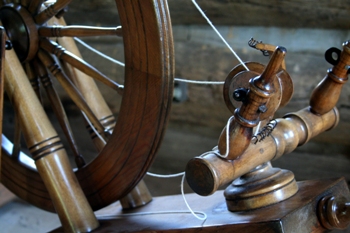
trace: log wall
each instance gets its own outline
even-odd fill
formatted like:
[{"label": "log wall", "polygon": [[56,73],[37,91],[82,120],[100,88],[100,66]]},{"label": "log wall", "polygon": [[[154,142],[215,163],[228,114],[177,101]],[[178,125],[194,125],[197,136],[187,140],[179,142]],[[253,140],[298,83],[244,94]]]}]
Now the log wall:
[{"label": "log wall", "polygon": [[[327,0],[295,1],[268,1],[252,0],[248,1],[218,0],[197,0],[225,38],[244,61],[256,61],[266,64],[268,59],[246,45],[250,37],[287,48],[286,64],[295,86],[293,98],[287,106],[276,113],[277,118],[288,112],[296,111],[308,105],[308,100],[312,90],[323,77],[331,66],[323,58],[324,51],[331,47],[341,47],[341,43],[350,38],[348,14],[350,10],[350,1],[331,1]],[[230,115],[223,101],[221,85],[205,85],[187,84],[186,101],[179,103],[173,103],[171,119],[168,132],[153,168],[156,171],[167,173],[182,171],[188,159],[211,149],[216,144],[216,140]],[[189,0],[169,0],[173,24],[176,60],[176,77],[195,80],[224,81],[228,73],[238,62],[230,51],[214,33]],[[345,84],[338,106],[341,116],[340,124],[336,129],[321,135],[307,145],[275,162],[277,166],[290,169],[296,173],[298,179],[312,179],[344,175],[350,180],[350,176],[346,170],[350,160],[350,84]],[[102,1],[92,0],[83,2],[75,0],[65,17],[68,23],[87,25],[117,25],[118,16],[114,9],[114,2],[110,0]],[[99,50],[113,57],[123,60],[123,49],[122,40],[117,38],[88,38],[84,40]],[[109,62],[80,46],[83,57],[109,76],[122,82],[123,68]],[[117,115],[119,109],[118,96],[101,86],[110,106]],[[70,103],[67,99],[68,107]]]},{"label": "log wall", "polygon": [[[350,7],[350,0],[311,0],[307,1],[301,0],[269,0],[265,1],[257,0],[197,0],[198,3],[214,23],[224,25],[258,26],[291,27],[298,28],[302,27],[313,28],[326,28],[349,29],[350,25],[348,18]],[[75,14],[68,19],[79,18],[79,23],[96,22],[103,22],[110,25],[114,24],[117,17],[114,0],[108,0],[102,1],[96,0],[84,1],[80,0],[76,0],[71,3],[70,11]],[[173,24],[179,25],[202,24],[207,24],[200,15],[190,0],[168,0],[171,12]]]}]

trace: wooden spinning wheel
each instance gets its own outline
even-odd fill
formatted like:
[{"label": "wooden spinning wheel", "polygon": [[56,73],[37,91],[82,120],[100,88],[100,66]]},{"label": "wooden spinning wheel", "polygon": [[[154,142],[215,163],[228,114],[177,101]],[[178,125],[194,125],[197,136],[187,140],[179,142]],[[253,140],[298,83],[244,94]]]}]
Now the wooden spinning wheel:
[{"label": "wooden spinning wheel", "polygon": [[[296,182],[292,172],[272,167],[270,162],[306,143],[313,137],[336,126],[340,116],[335,106],[338,100],[341,88],[348,80],[350,57],[350,41],[344,42],[342,51],[334,50],[340,59],[329,62],[334,65],[313,92],[309,106],[294,113],[287,114],[282,118],[272,119],[278,107],[287,104],[292,94],[292,83],[286,70],[284,60],[286,49],[280,46],[272,47],[270,60],[266,67],[256,63],[243,63],[232,70],[226,80],[223,91],[226,104],[233,115],[220,136],[217,147],[189,161],[184,176],[193,190],[201,195],[211,195],[221,186],[230,184],[224,192],[220,191],[211,198],[203,201],[192,195],[187,195],[204,216],[201,223],[193,222],[179,206],[180,196],[157,198],[143,209],[130,210],[126,216],[117,203],[97,212],[96,217],[92,210],[98,210],[127,195],[140,181],[152,162],[161,141],[168,118],[172,98],[174,62],[171,24],[166,0],[116,0],[122,27],[107,28],[67,26],[61,17],[71,0],[46,1],[42,0],[15,0],[11,3],[3,0],[0,9],[0,20],[7,33],[8,40],[4,60],[5,88],[16,115],[13,144],[3,136],[3,143],[0,172],[0,181],[17,195],[39,208],[58,213],[64,231],[74,232],[103,231],[169,231],[198,232],[237,231],[252,232],[290,229],[295,232],[295,221],[306,229],[297,232],[317,231],[346,228],[350,221],[348,196],[349,192],[343,180]],[[72,37],[115,35],[123,36],[125,59],[125,78],[123,86],[111,80],[80,58]],[[54,75],[83,113],[92,141],[100,152],[94,160],[86,164],[76,147],[61,103],[49,78]],[[69,141],[78,169],[72,170],[62,143],[43,109],[39,92],[38,78],[45,88],[54,110]],[[123,97],[117,122],[93,82],[87,75],[110,87]],[[35,166],[29,167],[21,159],[18,140],[21,130]],[[266,120],[266,125],[259,131],[252,130]],[[251,47],[267,46],[255,40]],[[4,52],[5,40],[3,35],[0,52]],[[5,34],[1,27],[0,36]],[[226,200],[220,200],[223,193]]]},{"label": "wooden spinning wheel", "polygon": [[[141,179],[150,165],[161,140],[167,120],[172,97],[173,81],[173,51],[172,38],[169,15],[166,1],[160,0],[140,0],[116,0],[117,7],[120,17],[125,54],[125,82],[123,91],[118,87],[123,96],[120,112],[112,135],[107,135],[111,128],[105,127],[101,130],[94,124],[98,131],[104,136],[109,137],[107,144],[93,161],[74,172],[93,210],[99,209],[117,200],[127,194]],[[16,52],[18,58],[11,54],[12,50],[7,51],[5,56],[7,64],[4,69],[6,74],[18,75],[17,71],[22,69],[19,59],[25,67],[29,67],[36,63],[42,63],[47,67],[53,66],[52,56],[48,52],[57,53],[57,47],[52,49],[52,43],[48,38],[55,36],[54,27],[50,27],[46,22],[63,11],[70,1],[60,0],[48,6],[45,10],[41,10],[41,5],[46,1],[40,0],[21,0],[20,3],[9,3],[4,0],[0,11],[1,19]],[[41,176],[37,171],[30,168],[11,155],[11,149],[3,148],[2,153],[1,182],[17,195],[35,206],[50,211],[56,211]],[[30,142],[30,132],[34,132],[21,121],[22,131],[29,134],[28,139],[32,151],[36,145],[39,149],[36,153],[40,153],[49,147],[49,151],[62,150],[51,147],[58,142],[48,143],[44,149],[39,145],[53,138],[41,138],[40,141]],[[24,96],[16,97],[17,90],[9,94],[17,113],[26,108],[30,111],[26,113],[29,119],[33,118],[37,109],[29,110],[31,106],[23,107],[27,102],[18,103]],[[78,36],[82,33],[90,33],[89,28],[78,29],[67,30],[71,36]],[[102,35],[110,33],[111,30],[95,29],[92,34]],[[56,65],[51,71],[56,76],[64,75]],[[46,126],[32,125],[38,131],[45,131]],[[28,81],[20,85],[25,89],[31,88]],[[28,78],[32,77],[31,69],[26,68]],[[106,123],[105,119],[99,119],[102,126]],[[32,90],[23,95],[34,95]],[[84,71],[89,70],[89,66],[83,66]],[[15,82],[20,79],[16,77],[10,82]],[[33,158],[39,160],[43,154]],[[20,112],[19,117],[27,117]],[[61,39],[62,45],[66,39]],[[39,121],[46,122],[41,118]]]}]

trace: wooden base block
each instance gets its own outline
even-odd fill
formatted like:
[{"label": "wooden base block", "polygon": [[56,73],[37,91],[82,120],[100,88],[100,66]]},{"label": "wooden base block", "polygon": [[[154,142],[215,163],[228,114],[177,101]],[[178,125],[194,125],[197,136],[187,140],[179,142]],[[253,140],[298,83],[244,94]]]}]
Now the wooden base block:
[{"label": "wooden base block", "polygon": [[[344,196],[349,196],[349,190],[344,179],[331,179],[329,180],[322,180],[298,182],[299,190],[297,194],[290,198],[282,202],[256,210],[234,213],[228,211],[225,203],[225,199],[222,191],[217,192],[211,196],[207,197],[203,197],[193,194],[186,195],[186,199],[194,211],[201,211],[206,213],[207,217],[205,221],[199,220],[189,213],[183,200],[181,195],[160,197],[156,198],[147,205],[135,210],[128,211],[124,211],[118,202],[96,212],[100,222],[100,227],[94,232],[204,232],[310,232],[322,232],[326,230],[319,223],[316,212],[318,203],[325,195]],[[61,228],[52,232],[60,232]]]},{"label": "wooden base block", "polygon": [[294,175],[291,171],[278,168],[273,168],[269,162],[258,167],[252,171],[244,175],[232,182],[232,184],[227,187],[224,193],[228,209],[233,212],[239,212],[251,210],[269,206],[269,205],[281,202],[291,197],[296,194],[298,190],[298,186],[294,178]]}]

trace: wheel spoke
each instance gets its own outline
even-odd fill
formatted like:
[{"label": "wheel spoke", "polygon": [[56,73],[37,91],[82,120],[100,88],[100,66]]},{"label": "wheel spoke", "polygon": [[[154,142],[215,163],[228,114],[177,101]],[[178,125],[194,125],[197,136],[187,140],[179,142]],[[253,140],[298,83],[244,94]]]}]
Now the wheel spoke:
[{"label": "wheel spoke", "polygon": [[80,110],[84,111],[83,112],[92,124],[97,130],[102,137],[107,133],[104,129],[104,128],[100,122],[93,113],[78,90],[67,76],[63,73],[61,69],[51,56],[45,51],[41,49],[38,52],[38,56],[41,61],[50,71],[57,79],[68,94],[72,100],[73,100]]},{"label": "wheel spoke", "polygon": [[[24,4],[22,2],[26,2],[27,6],[26,4],[25,7],[26,6],[29,12],[33,14],[38,12],[40,9],[42,5],[45,0],[21,0],[21,4],[22,3],[23,6]],[[31,2],[28,4],[27,2],[28,2]]]},{"label": "wheel spoke", "polygon": [[32,67],[30,63],[29,62],[25,64],[25,70],[27,74],[27,76],[38,98],[41,103],[42,101],[42,99],[40,91],[40,85],[39,80]]},{"label": "wheel spoke", "polygon": [[56,43],[45,38],[40,40],[40,47],[47,51],[47,52],[51,53],[55,55],[59,58],[93,78],[103,83],[109,87],[115,90],[121,95],[123,94],[123,86],[110,79],[85,61],[66,50],[61,46]]},{"label": "wheel spoke", "polygon": [[43,26],[38,29],[38,32],[40,36],[45,37],[65,37],[63,36],[71,37],[75,37],[96,36],[109,36],[107,35],[116,36],[122,36],[122,29],[119,25],[119,27],[104,27],[82,26],[62,26],[54,25],[52,26]]},{"label": "wheel spoke", "polygon": [[67,6],[72,0],[57,0],[56,3],[55,3],[51,5],[34,17],[34,22],[35,20],[36,24],[41,25],[48,21],[50,19],[57,14]]},{"label": "wheel spoke", "polygon": [[85,164],[84,158],[82,156],[79,152],[72,130],[65,111],[58,95],[52,84],[51,78],[50,77],[42,63],[38,61],[34,62],[36,71],[42,82],[54,112],[63,131],[73,152],[75,158],[76,164],[79,168],[83,167]]},{"label": "wheel spoke", "polygon": [[[20,0],[20,4],[25,7],[28,7],[30,4],[31,0]],[[6,0],[3,0],[3,2],[6,2]]]}]

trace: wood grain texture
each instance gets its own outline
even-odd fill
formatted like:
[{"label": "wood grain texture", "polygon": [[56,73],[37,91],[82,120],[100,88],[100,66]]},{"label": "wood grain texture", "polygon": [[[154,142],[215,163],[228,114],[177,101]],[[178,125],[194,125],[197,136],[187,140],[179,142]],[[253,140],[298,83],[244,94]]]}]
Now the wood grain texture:
[{"label": "wood grain texture", "polygon": [[[229,138],[227,138],[227,133],[225,128],[220,136],[218,144],[218,149],[221,155],[228,155],[223,157],[227,159],[234,159],[240,156],[248,147],[251,141],[253,134],[253,127],[257,126],[259,122],[265,120],[260,118],[260,114],[267,112],[267,104],[271,98],[277,98],[277,101],[270,101],[276,104],[275,106],[271,105],[268,107],[272,109],[270,112],[270,116],[265,116],[268,120],[272,118],[279,106],[280,100],[278,95],[272,95],[276,92],[275,82],[277,79],[276,74],[280,68],[286,54],[286,49],[281,47],[277,47],[265,69],[260,75],[253,74],[249,80],[249,88],[241,106],[235,110],[233,115],[234,117],[232,121],[229,125],[229,133],[228,131]],[[248,74],[251,71],[247,71]]]},{"label": "wood grain texture", "polygon": [[122,95],[122,91],[123,87],[119,84],[112,80],[108,77],[92,66],[84,61],[84,60],[76,56],[72,53],[68,51],[60,45],[45,38],[40,41],[40,46],[45,50],[50,53],[55,55],[60,59],[74,67],[80,70],[89,76],[101,82],[107,86],[115,90],[121,95]]},{"label": "wood grain texture", "polygon": [[[5,90],[13,105],[15,110],[19,115],[23,136],[26,142],[32,157],[35,162],[37,170],[47,190],[48,195],[51,199],[54,207],[58,214],[65,231],[89,231],[97,227],[98,223],[90,206],[73,172],[68,160],[67,154],[55,130],[51,124],[27,78],[13,49],[5,52]],[[9,176],[15,179],[21,179],[21,174],[17,173],[9,167],[1,170],[4,175],[1,180],[6,186]],[[25,182],[21,181],[21,185],[28,188],[31,181]],[[20,161],[10,158],[15,164]],[[19,196],[27,194],[14,192]],[[41,204],[45,206],[46,202]],[[11,185],[7,187],[11,189]],[[9,169],[6,174],[6,169]],[[9,155],[3,156],[8,157]]]},{"label": "wood grain texture", "polygon": [[[168,119],[171,104],[173,87],[174,65],[172,33],[170,18],[166,0],[148,0],[141,3],[137,0],[128,1],[116,0],[123,27],[124,25],[123,36],[125,52],[125,90],[116,127],[109,141],[97,158],[75,173],[93,209],[99,209],[119,199],[129,193],[132,189],[142,178],[151,164],[160,145]],[[32,204],[49,211],[55,211],[47,190],[37,172],[14,161],[9,156],[4,156],[2,166],[7,168],[2,170],[4,175],[2,181],[5,185],[19,196]],[[31,124],[35,127],[39,122]],[[11,176],[14,172],[18,176]],[[7,151],[7,155],[11,152]]]},{"label": "wood grain texture", "polygon": [[[341,179],[327,180],[319,180],[298,182],[299,192],[289,199],[280,203],[256,210],[245,212],[233,213],[228,211],[223,197],[222,190],[209,197],[199,197],[193,194],[185,195],[188,201],[194,210],[198,211],[202,211],[208,215],[206,221],[201,221],[197,219],[189,213],[180,195],[155,198],[153,202],[137,211],[122,211],[120,205],[116,203],[96,213],[100,221],[101,225],[97,232],[187,232],[191,233],[198,232],[261,232],[267,233],[274,232],[325,232],[326,229],[320,225],[316,212],[317,204],[320,199],[329,194],[337,196],[350,195],[345,181]],[[151,212],[156,213],[160,211],[166,211],[170,214],[141,214]],[[60,232],[59,228],[51,232]],[[174,211],[179,211],[180,213],[170,213]],[[123,214],[130,214],[130,216],[123,216]]]},{"label": "wood grain texture", "polygon": [[54,25],[52,26],[43,26],[39,28],[38,32],[40,36],[45,37],[62,37],[66,36],[71,37],[97,36],[122,36],[122,30],[120,26],[118,27],[109,27],[111,28],[103,27],[79,26],[58,26]]},{"label": "wood grain texture", "polygon": [[337,63],[333,68],[328,70],[328,74],[324,78],[313,91],[310,99],[310,103],[311,111],[317,114],[323,114],[327,112],[334,107],[337,103],[339,99],[342,89],[343,85],[348,81],[348,73],[350,62],[350,42],[346,41],[343,45],[343,49],[339,56]]},{"label": "wood grain texture", "polygon": [[[34,20],[36,24],[41,25],[45,23],[62,10],[69,5],[69,3],[73,0],[59,0],[50,5],[44,10],[35,15]],[[36,6],[37,8],[38,10],[38,6]]]},{"label": "wood grain texture", "polygon": [[277,119],[277,125],[270,135],[262,141],[255,144],[251,142],[248,148],[241,156],[234,160],[225,160],[217,156],[218,152],[214,150],[209,152],[203,156],[197,157],[189,161],[186,168],[186,179],[193,190],[200,195],[209,195],[216,191],[221,186],[229,183],[260,165],[267,162],[278,158],[293,151],[299,146],[304,144],[317,135],[336,126],[339,117],[337,109],[335,109],[323,115],[316,115],[310,112],[309,107],[294,113],[290,114],[281,119]]}]

